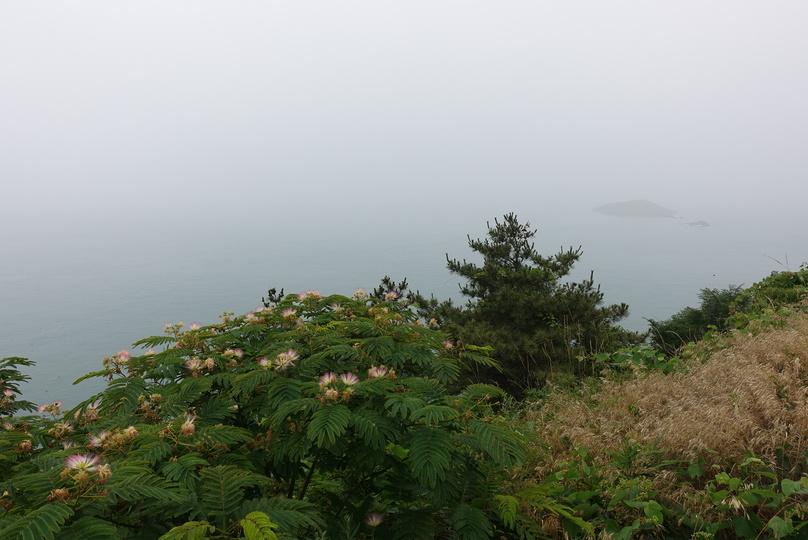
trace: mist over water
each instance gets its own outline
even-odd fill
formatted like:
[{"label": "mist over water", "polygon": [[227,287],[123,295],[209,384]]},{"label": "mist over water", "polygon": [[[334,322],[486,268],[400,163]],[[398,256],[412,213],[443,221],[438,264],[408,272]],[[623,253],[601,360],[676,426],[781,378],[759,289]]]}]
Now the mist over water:
[{"label": "mist over water", "polygon": [[[536,244],[544,254],[571,245],[584,247],[574,278],[594,272],[609,301],[631,304],[627,327],[644,330],[647,318],[663,318],[696,301],[699,288],[751,283],[769,273],[808,260],[807,184],[808,72],[805,66],[807,4],[794,0],[747,6],[728,1],[641,5],[635,2],[532,3],[445,2],[241,3],[144,1],[124,6],[91,0],[68,7],[7,4],[0,7],[0,317],[0,356],[21,355],[37,361],[25,398],[73,402],[100,387],[96,381],[70,386],[73,379],[100,366],[101,358],[174,321],[213,322],[221,312],[254,309],[267,287],[349,293],[358,287],[372,288],[385,273],[439,297],[457,297],[457,279],[445,269],[445,256],[470,257],[465,235],[483,236],[486,222],[511,210],[540,229]],[[594,213],[595,206],[641,198],[676,211],[678,218],[630,219]],[[710,227],[687,226],[703,219]]]},{"label": "mist over water", "polygon": [[[69,383],[82,374],[99,368],[102,357],[124,348],[140,337],[162,333],[165,322],[214,322],[223,311],[247,312],[257,306],[268,287],[284,287],[288,293],[315,288],[325,293],[351,293],[356,287],[372,288],[384,274],[408,279],[414,288],[437,296],[458,298],[458,280],[446,271],[444,254],[472,258],[464,234],[484,235],[484,215],[442,225],[414,220],[405,227],[389,227],[374,220],[292,225],[259,219],[220,224],[129,227],[126,223],[113,223],[106,227],[71,225],[51,230],[18,231],[3,236],[4,259],[11,261],[0,270],[0,340],[3,355],[25,355],[38,362],[25,394],[35,401],[62,399],[70,403],[101,387],[99,382]],[[547,253],[565,244],[583,245],[584,255],[574,273],[576,278],[586,277],[592,269],[609,302],[629,302],[632,311],[625,326],[645,330],[647,318],[663,318],[694,301],[700,287],[750,283],[781,266],[767,256],[789,257],[793,268],[808,257],[803,230],[790,223],[769,220],[764,228],[744,220],[714,219],[714,226],[697,230],[676,219],[632,220],[603,216],[584,209],[562,215],[522,210],[521,214],[541,228],[536,244]]]}]

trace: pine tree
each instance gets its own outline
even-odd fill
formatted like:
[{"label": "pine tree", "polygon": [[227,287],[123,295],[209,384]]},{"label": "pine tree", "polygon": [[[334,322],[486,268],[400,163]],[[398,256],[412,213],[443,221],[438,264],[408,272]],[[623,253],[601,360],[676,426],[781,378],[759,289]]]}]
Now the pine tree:
[{"label": "pine tree", "polygon": [[450,302],[422,301],[424,316],[435,318],[462,342],[491,344],[495,350],[495,357],[503,367],[499,376],[488,369],[482,377],[493,377],[510,389],[517,392],[542,385],[550,372],[558,370],[575,372],[579,357],[639,340],[638,336],[615,325],[628,314],[627,304],[604,305],[600,287],[595,285],[593,275],[579,283],[565,280],[582,254],[581,247],[564,249],[551,256],[543,256],[537,251],[533,240],[537,232],[529,223],[520,223],[516,215],[511,212],[488,226],[487,237],[480,239],[469,238],[469,247],[482,256],[482,264],[447,257],[448,269],[465,280],[459,290],[469,300],[465,306],[455,306]]}]

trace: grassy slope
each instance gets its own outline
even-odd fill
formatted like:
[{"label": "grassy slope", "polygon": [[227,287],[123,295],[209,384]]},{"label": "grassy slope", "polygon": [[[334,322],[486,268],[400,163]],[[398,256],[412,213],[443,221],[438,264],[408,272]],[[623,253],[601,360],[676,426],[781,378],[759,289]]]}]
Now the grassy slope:
[{"label": "grassy slope", "polygon": [[[749,289],[745,310],[734,315],[736,330],[723,334],[710,333],[701,341],[684,348],[681,369],[669,374],[650,369],[631,376],[607,376],[572,389],[553,391],[547,399],[526,408],[522,418],[534,433],[533,462],[520,478],[524,485],[552,484],[558,496],[606,538],[687,538],[696,533],[702,538],[767,537],[802,537],[808,530],[799,526],[808,520],[806,498],[801,492],[785,496],[781,482],[799,481],[808,470],[808,308],[808,270],[770,277]],[[759,489],[760,497],[750,494]]]},{"label": "grassy slope", "polygon": [[803,455],[808,443],[808,315],[798,314],[789,318],[782,328],[773,328],[757,334],[739,334],[729,337],[728,347],[713,353],[703,362],[693,358],[684,371],[667,375],[659,372],[626,381],[608,381],[593,392],[558,394],[532,413],[540,417],[541,438],[556,458],[566,456],[572,447],[587,447],[596,455],[604,457],[621,449],[627,441],[661,449],[669,458],[690,460],[701,458],[712,464],[730,466],[750,453],[763,458],[773,466],[783,459],[777,452],[783,448],[794,460]]}]

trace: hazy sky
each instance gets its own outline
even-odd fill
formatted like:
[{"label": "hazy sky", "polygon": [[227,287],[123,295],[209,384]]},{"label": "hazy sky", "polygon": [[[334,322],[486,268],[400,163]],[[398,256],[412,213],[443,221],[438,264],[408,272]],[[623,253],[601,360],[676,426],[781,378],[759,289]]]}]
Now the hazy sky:
[{"label": "hazy sky", "polygon": [[392,209],[444,209],[486,216],[537,200],[546,205],[596,204],[630,198],[648,198],[673,208],[707,209],[718,204],[740,210],[796,210],[804,204],[808,155],[808,1],[604,1],[348,1],[332,2],[87,0],[74,2],[2,2],[0,8],[0,212],[6,220],[25,214],[38,224],[63,215],[96,222],[146,216],[193,216],[202,211],[230,219],[261,214],[381,215]]},{"label": "hazy sky", "polygon": [[[648,317],[663,318],[696,301],[700,287],[753,282],[771,271],[808,261],[808,180],[808,4],[805,0],[545,1],[258,1],[162,0],[41,2],[0,0],[0,355],[25,355],[38,362],[26,398],[77,400],[90,390],[70,387],[70,380],[97,367],[102,357],[175,320],[211,322],[224,310],[252,310],[268,286],[350,293],[355,287],[372,287],[387,273],[441,299],[457,294],[457,277],[446,272],[444,254],[470,256],[465,234],[483,235],[485,221],[512,209],[540,228],[537,249],[547,254],[562,245],[583,244],[584,254],[573,277],[585,277],[594,269],[609,301],[627,301],[633,310],[625,324],[642,330]],[[596,214],[590,209],[608,202],[642,197],[678,211],[684,219],[638,222]],[[709,220],[711,228],[687,227],[687,220]]]}]

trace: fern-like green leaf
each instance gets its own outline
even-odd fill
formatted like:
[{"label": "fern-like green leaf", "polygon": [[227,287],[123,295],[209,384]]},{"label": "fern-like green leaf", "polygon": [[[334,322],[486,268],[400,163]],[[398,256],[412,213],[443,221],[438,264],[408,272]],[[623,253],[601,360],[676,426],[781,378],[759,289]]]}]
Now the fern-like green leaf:
[{"label": "fern-like green leaf", "polygon": [[215,528],[209,523],[205,521],[191,521],[173,528],[159,538],[159,540],[202,540],[209,537],[209,534],[215,532]]},{"label": "fern-like green leaf", "polygon": [[170,480],[176,482],[181,486],[187,489],[192,489],[196,484],[199,477],[197,473],[197,469],[204,466],[209,466],[208,462],[196,453],[182,455],[182,456],[165,464],[162,469],[163,474]]},{"label": "fern-like green leaf", "polygon": [[246,540],[276,540],[279,538],[274,531],[278,526],[270,520],[267,515],[261,512],[256,511],[248,514],[240,521]]},{"label": "fern-like green leaf", "polygon": [[290,415],[297,414],[307,414],[316,409],[320,406],[320,402],[314,398],[301,398],[285,402],[279,406],[270,419],[270,424],[276,427],[280,426]]},{"label": "fern-like green leaf", "polygon": [[461,367],[457,359],[448,357],[436,357],[431,365],[434,376],[440,381],[444,383],[449,383],[455,381],[459,376]]},{"label": "fern-like green leaf", "polygon": [[490,456],[493,461],[499,465],[510,466],[521,461],[524,456],[524,449],[521,440],[513,431],[501,426],[485,422],[481,420],[473,420],[470,424],[473,445]]},{"label": "fern-like green leaf", "polygon": [[70,524],[70,526],[59,532],[58,540],[117,540],[122,537],[116,526],[108,521],[95,517],[86,516],[76,520]]},{"label": "fern-like green leaf", "polygon": [[466,504],[459,504],[452,514],[451,519],[451,523],[456,535],[459,540],[488,540],[493,534],[493,528],[486,514],[481,510]]},{"label": "fern-like green leaf", "polygon": [[226,519],[234,514],[243,502],[243,488],[261,483],[261,477],[250,472],[231,465],[204,468],[201,472],[200,495],[202,510],[207,516],[217,518],[220,523],[224,523]]},{"label": "fern-like green leaf", "polygon": [[423,511],[407,511],[396,517],[392,529],[392,536],[394,540],[432,540],[436,537],[435,522],[434,517],[431,512]]},{"label": "fern-like green leaf", "polygon": [[150,464],[154,464],[168,456],[172,453],[172,447],[167,442],[160,440],[155,440],[143,445],[138,448],[131,451],[128,458],[134,461],[144,461]]},{"label": "fern-like green leaf", "polygon": [[53,540],[67,519],[73,515],[73,510],[65,504],[59,503],[48,503],[28,513],[16,522],[0,531],[0,538],[7,540]]},{"label": "fern-like green leaf", "polygon": [[318,447],[324,447],[329,445],[333,445],[340,436],[345,433],[351,419],[351,414],[349,409],[343,405],[327,405],[317,410],[312,417],[307,430],[307,435],[308,439],[313,441]]},{"label": "fern-like green leaf", "polygon": [[431,426],[435,426],[443,422],[457,418],[459,413],[454,408],[443,405],[427,405],[411,413],[411,419],[418,422]]},{"label": "fern-like green leaf", "polygon": [[502,398],[505,396],[505,392],[498,387],[490,384],[479,383],[467,386],[461,394],[461,398],[465,404],[470,404],[494,401]]},{"label": "fern-like green leaf", "polygon": [[366,445],[376,450],[382,450],[386,445],[388,440],[393,438],[394,434],[394,430],[389,419],[383,415],[373,410],[357,410],[353,412],[351,420],[354,428],[356,432]]},{"label": "fern-like green leaf", "polygon": [[451,463],[451,441],[449,435],[443,431],[427,428],[421,428],[415,432],[412,438],[408,458],[411,470],[419,482],[433,488],[437,483],[445,478],[447,470]]},{"label": "fern-like green leaf", "polygon": [[176,337],[163,335],[164,336],[152,336],[141,339],[133,343],[133,347],[153,348],[161,346],[175,343],[177,341]]},{"label": "fern-like green leaf", "polygon": [[247,500],[242,506],[241,512],[245,514],[256,511],[264,512],[273,522],[278,524],[278,532],[297,537],[306,537],[313,536],[315,531],[323,529],[324,524],[317,511],[317,507],[311,503],[282,497]]},{"label": "fern-like green leaf", "polygon": [[199,430],[198,437],[202,440],[217,444],[228,445],[232,445],[246,442],[252,439],[251,433],[245,429],[232,426],[220,425],[215,425]]},{"label": "fern-like green leaf", "polygon": [[392,395],[385,401],[385,408],[389,410],[392,414],[405,420],[411,418],[414,413],[426,405],[423,399],[406,395]]},{"label": "fern-like green leaf", "polygon": [[77,378],[72,384],[76,385],[84,381],[92,378],[101,377],[105,377],[110,374],[110,370],[106,369],[101,369],[103,370],[98,370],[87,373]]},{"label": "fern-like green leaf", "polygon": [[497,513],[504,524],[510,528],[514,527],[518,511],[518,498],[508,495],[497,495],[495,497]]}]

